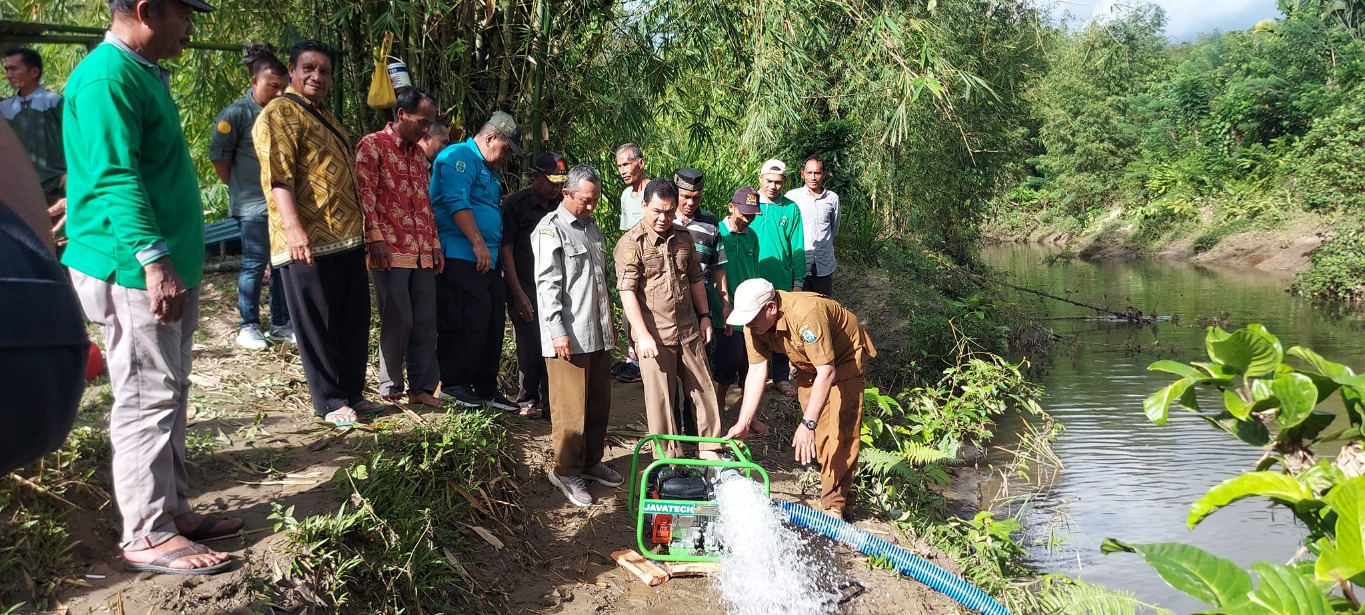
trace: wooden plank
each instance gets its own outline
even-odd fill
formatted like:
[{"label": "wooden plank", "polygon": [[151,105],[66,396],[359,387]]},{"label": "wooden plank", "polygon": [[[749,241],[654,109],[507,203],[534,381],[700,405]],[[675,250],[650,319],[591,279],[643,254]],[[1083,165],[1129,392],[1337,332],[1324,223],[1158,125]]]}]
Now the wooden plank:
[{"label": "wooden plank", "polygon": [[667,562],[663,566],[670,578],[699,577],[708,577],[719,573],[721,565],[717,562]]},{"label": "wooden plank", "polygon": [[613,552],[612,559],[616,561],[619,566],[634,574],[643,582],[651,586],[657,586],[668,580],[669,576],[663,569],[646,559],[632,548]]}]

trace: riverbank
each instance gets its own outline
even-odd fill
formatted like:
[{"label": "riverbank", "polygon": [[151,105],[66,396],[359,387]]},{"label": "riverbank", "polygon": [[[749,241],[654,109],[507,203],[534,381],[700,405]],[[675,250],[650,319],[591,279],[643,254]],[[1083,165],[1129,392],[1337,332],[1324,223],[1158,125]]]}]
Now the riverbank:
[{"label": "riverbank", "polygon": [[[107,433],[108,383],[97,383],[86,391],[77,429],[64,450],[0,483],[0,550],[0,604],[27,603],[15,612],[54,611],[177,612],[200,613],[388,610],[383,605],[406,605],[436,611],[461,605],[505,612],[706,614],[723,610],[708,580],[681,579],[650,589],[615,567],[606,555],[633,545],[634,517],[625,509],[625,490],[595,490],[603,504],[586,510],[570,507],[544,477],[550,446],[549,425],[508,414],[463,413],[417,407],[395,408],[375,423],[338,431],[313,419],[297,354],[290,346],[253,354],[236,348],[235,273],[214,273],[203,284],[188,443],[193,507],[201,513],[242,515],[249,527],[245,534],[214,542],[213,547],[233,552],[242,563],[229,573],[204,579],[124,574],[117,553],[117,515],[109,498]],[[915,352],[916,331],[962,312],[941,292],[927,290],[937,280],[924,274],[901,283],[906,274],[848,266],[842,270],[835,287],[872,330],[882,352],[876,378],[891,387],[927,369],[929,354]],[[862,613],[957,613],[955,603],[920,584],[868,564],[862,556],[820,541],[831,550],[830,576],[866,589],[844,607]],[[757,459],[773,475],[773,494],[794,499],[810,498],[818,483],[812,470],[795,465],[788,447],[800,411],[791,400],[769,395],[765,415],[776,435],[751,442]],[[954,573],[965,571],[948,553],[971,554],[975,548],[949,525],[970,523],[942,517],[943,529],[915,535],[863,511],[856,525],[909,548]],[[614,384],[609,460],[621,472],[628,470],[628,452],[644,429],[639,384]],[[981,504],[978,486],[989,474],[967,465],[943,467],[949,480],[935,492],[955,513],[970,518]]]},{"label": "riverbank", "polygon": [[982,225],[982,233],[990,242],[1040,244],[1055,248],[1059,253],[1087,259],[1118,259],[1149,258],[1185,261],[1197,264],[1236,269],[1250,269],[1299,276],[1313,267],[1313,253],[1334,238],[1335,219],[1305,211],[1275,212],[1256,220],[1226,221],[1207,208],[1195,219],[1169,224],[1155,224],[1143,220],[1134,208],[1115,207],[1089,217],[1083,222],[1050,209],[1032,210],[1016,207],[999,207],[991,218]]}]

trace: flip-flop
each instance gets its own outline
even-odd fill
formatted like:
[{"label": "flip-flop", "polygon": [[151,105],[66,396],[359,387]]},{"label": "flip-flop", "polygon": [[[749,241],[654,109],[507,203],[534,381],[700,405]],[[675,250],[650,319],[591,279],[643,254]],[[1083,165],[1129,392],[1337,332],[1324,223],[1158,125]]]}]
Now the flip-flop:
[{"label": "flip-flop", "polygon": [[367,399],[362,399],[350,406],[358,416],[372,416],[384,413],[387,407],[383,404]]},{"label": "flip-flop", "polygon": [[545,411],[541,408],[533,406],[529,406],[523,407],[519,410],[519,416],[530,419],[539,419],[544,417]]},{"label": "flip-flop", "polygon": [[148,572],[158,574],[183,575],[197,576],[218,574],[228,569],[232,564],[232,560],[225,561],[210,567],[184,569],[169,567],[169,564],[186,557],[205,554],[211,551],[206,547],[198,543],[168,552],[149,563],[124,562],[124,571],[133,573]]},{"label": "flip-flop", "polygon": [[324,421],[332,424],[336,427],[346,427],[353,426],[358,424],[357,416],[354,410],[348,406],[332,411],[322,417]]},{"label": "flip-flop", "polygon": [[227,529],[214,531],[214,527],[229,519],[224,517],[204,516],[199,524],[193,530],[186,532],[181,532],[181,535],[193,541],[203,541],[233,535],[245,528],[246,524],[241,518]]}]

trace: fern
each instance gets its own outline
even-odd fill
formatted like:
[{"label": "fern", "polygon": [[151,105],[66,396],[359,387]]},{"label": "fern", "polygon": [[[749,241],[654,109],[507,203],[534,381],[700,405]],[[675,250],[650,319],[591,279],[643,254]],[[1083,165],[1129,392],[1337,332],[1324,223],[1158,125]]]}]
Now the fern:
[{"label": "fern", "polygon": [[1133,615],[1150,612],[1156,615],[1173,615],[1172,611],[1141,601],[1131,592],[1105,588],[1061,575],[1046,575],[1043,579],[1041,590],[1036,597],[1038,601],[1027,611],[1041,615]]},{"label": "fern", "polygon": [[[862,447],[859,459],[863,470],[879,477],[892,476],[906,480],[921,480],[935,468],[940,474],[942,470],[930,464],[953,458],[933,448],[913,443],[905,443],[899,452],[887,451],[870,446]],[[930,466],[922,472],[917,466]]]}]

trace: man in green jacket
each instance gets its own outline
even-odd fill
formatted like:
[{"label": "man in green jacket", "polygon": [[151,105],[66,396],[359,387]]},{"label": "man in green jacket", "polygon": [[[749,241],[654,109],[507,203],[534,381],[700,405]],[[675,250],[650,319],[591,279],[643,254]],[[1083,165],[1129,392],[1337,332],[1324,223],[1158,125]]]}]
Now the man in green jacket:
[{"label": "man in green jacket", "polygon": [[[759,240],[758,267],[759,276],[767,280],[777,289],[783,291],[801,291],[806,274],[804,229],[799,206],[784,195],[786,164],[780,160],[771,159],[763,163],[759,176],[759,195],[762,214],[753,226]],[[794,397],[797,391],[789,382],[790,365],[785,354],[774,352],[770,359],[771,377],[776,389],[786,397]]]},{"label": "man in green jacket", "polygon": [[123,521],[121,547],[126,571],[174,574],[214,574],[229,568],[231,556],[195,542],[236,532],[244,526],[240,519],[207,517],[193,512],[187,498],[188,476],[184,456],[192,340],[197,324],[204,251],[202,206],[197,178],[169,86],[169,73],[156,62],[180,56],[193,33],[191,15],[215,9],[201,0],[111,0],[112,25],[104,40],[74,70],[67,84],[63,123],[68,165],[68,247],[63,257],[86,316],[103,328],[113,399],[110,415],[114,496]]}]

